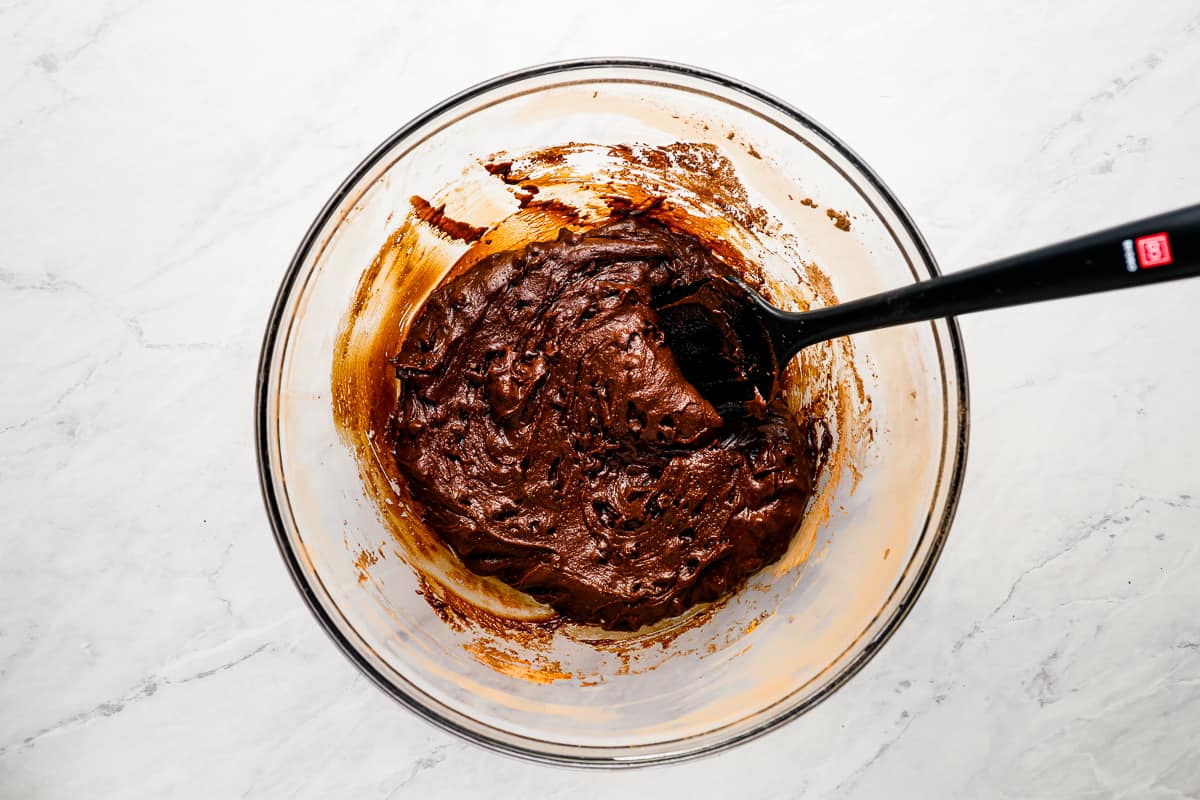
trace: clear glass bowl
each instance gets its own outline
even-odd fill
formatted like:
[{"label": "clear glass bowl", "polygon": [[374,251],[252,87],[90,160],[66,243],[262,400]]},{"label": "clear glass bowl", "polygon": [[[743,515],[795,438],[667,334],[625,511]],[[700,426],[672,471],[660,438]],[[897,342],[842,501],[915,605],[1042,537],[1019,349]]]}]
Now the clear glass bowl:
[{"label": "clear glass bowl", "polygon": [[[904,620],[936,563],[953,518],[965,463],[968,401],[963,348],[953,319],[854,336],[852,358],[870,402],[854,407],[864,447],[844,468],[851,476],[825,475],[828,505],[810,524],[811,552],[759,573],[737,596],[696,622],[630,655],[557,634],[540,652],[525,654],[522,643],[487,642],[445,623],[425,599],[417,574],[387,546],[392,535],[333,419],[330,377],[337,333],[365,269],[414,195],[430,196],[459,182],[491,154],[572,142],[666,145],[676,141],[707,142],[727,157],[753,200],[781,222],[756,253],[775,287],[804,289],[792,262],[797,253],[823,270],[839,298],[852,298],[939,274],[930,252],[897,200],[855,154],[811,119],[780,101],[729,78],[674,64],[626,60],[593,60],[544,65],[497,78],[450,98],[398,131],[366,158],[333,195],[305,236],[284,278],[265,334],[258,377],[256,415],[261,487],[281,553],[306,603],[344,653],[385,692],[429,721],[477,743],[520,757],[585,766],[624,766],[678,760],[716,751],[762,734],[812,708],[861,669]],[[514,664],[552,664],[558,675],[531,680],[480,653]]]}]

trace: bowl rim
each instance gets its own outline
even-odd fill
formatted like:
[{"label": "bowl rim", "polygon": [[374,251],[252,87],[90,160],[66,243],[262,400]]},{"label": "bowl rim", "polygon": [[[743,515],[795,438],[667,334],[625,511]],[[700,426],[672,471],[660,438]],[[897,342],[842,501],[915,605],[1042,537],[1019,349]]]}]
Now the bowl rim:
[{"label": "bowl rim", "polygon": [[[316,620],[342,653],[381,690],[424,720],[452,734],[496,752],[537,763],[588,768],[614,768],[675,763],[717,753],[762,736],[816,707],[861,671],[903,623],[923,591],[942,552],[957,511],[965,473],[969,435],[969,392],[964,347],[956,318],[944,318],[957,390],[957,440],[953,443],[954,461],[947,474],[945,505],[927,556],[921,563],[911,585],[879,632],[825,685],[804,701],[730,737],[688,749],[638,755],[647,745],[609,746],[569,745],[572,754],[553,753],[503,740],[466,728],[402,690],[372,665],[341,631],[321,603],[292,545],[274,484],[269,437],[271,366],[277,346],[286,339],[284,314],[305,262],[337,208],[386,153],[438,116],[478,96],[516,82],[572,71],[614,68],[656,71],[712,83],[752,98],[813,132],[847,160],[884,200],[913,244],[931,278],[941,274],[930,248],[900,201],[860,156],[811,117],[782,100],[737,79],[699,67],[663,60],[632,57],[599,57],[548,62],[504,73],[469,87],[432,106],[389,135],[354,168],[324,204],[298,245],[276,294],[267,323],[256,373],[255,404],[255,445],[260,489],[275,541],[294,585]],[[591,750],[607,752],[629,749],[630,755],[618,756],[587,752]],[[511,738],[532,742],[539,740],[505,731]],[[947,396],[944,425],[949,423],[951,397]]]}]

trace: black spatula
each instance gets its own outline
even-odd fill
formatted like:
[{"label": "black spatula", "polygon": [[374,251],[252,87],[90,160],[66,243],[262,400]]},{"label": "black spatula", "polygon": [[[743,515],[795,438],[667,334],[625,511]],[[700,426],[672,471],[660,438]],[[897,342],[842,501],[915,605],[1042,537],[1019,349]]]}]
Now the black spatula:
[{"label": "black spatula", "polygon": [[990,309],[1137,286],[1200,275],[1200,209],[1198,205],[1112,228],[1004,259],[835,306],[797,313],[776,308],[744,284],[699,289],[696,295],[673,299],[659,310],[661,326],[685,377],[725,416],[751,413],[772,398],[778,387],[781,368],[804,347],[832,338],[888,327]]}]

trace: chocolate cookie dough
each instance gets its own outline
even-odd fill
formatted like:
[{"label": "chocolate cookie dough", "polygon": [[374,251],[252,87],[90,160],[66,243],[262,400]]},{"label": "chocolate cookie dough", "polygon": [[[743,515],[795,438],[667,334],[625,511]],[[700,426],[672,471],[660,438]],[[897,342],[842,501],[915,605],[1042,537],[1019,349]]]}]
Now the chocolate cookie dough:
[{"label": "chocolate cookie dough", "polygon": [[568,619],[626,631],[680,613],[697,602],[718,599],[785,552],[813,490],[815,451],[809,430],[804,432],[781,404],[766,407],[759,418],[725,421],[683,378],[656,324],[656,307],[676,293],[734,273],[695,237],[637,216],[580,233],[563,230],[557,240],[491,256],[430,294],[393,361],[400,384],[389,436],[398,467],[426,522],[474,572],[495,576],[547,603]]}]

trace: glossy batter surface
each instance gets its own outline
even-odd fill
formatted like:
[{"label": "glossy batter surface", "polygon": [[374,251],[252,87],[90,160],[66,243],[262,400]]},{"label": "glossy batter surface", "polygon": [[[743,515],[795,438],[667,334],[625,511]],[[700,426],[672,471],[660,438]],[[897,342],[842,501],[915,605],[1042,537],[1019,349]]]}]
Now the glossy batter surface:
[{"label": "glossy batter surface", "polygon": [[718,599],[786,551],[814,487],[815,446],[782,405],[767,406],[760,416],[726,423],[681,375],[657,325],[657,307],[682,292],[733,272],[694,237],[636,216],[578,234],[564,230],[556,240],[489,257],[455,280],[440,285],[427,300],[394,360],[401,385],[389,435],[398,466],[429,527],[476,573],[495,576],[549,604],[570,620],[630,630],[681,612],[697,602]]}]

